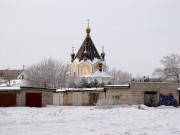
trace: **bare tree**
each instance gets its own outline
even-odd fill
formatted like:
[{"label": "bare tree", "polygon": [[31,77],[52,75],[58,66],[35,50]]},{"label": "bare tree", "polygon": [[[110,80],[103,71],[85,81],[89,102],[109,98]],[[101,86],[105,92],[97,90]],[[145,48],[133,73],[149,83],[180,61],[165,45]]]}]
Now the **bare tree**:
[{"label": "bare tree", "polygon": [[8,69],[6,70],[5,71],[5,76],[4,74],[5,83],[8,85],[6,86],[10,86],[13,79],[14,79],[12,74],[11,73],[9,69]]},{"label": "bare tree", "polygon": [[170,54],[170,55],[163,57],[164,58],[160,60],[160,61],[163,66],[163,68],[157,68],[155,69],[153,74],[159,75],[161,77],[166,81],[173,81],[179,83],[180,83],[180,55],[176,54]]},{"label": "bare tree", "polygon": [[0,84],[2,84],[3,80],[1,76],[0,79]]},{"label": "bare tree", "polygon": [[26,71],[27,80],[29,81],[32,86],[44,87],[48,87],[55,88],[63,87],[68,83],[69,69],[69,64],[68,64],[64,62],[55,60],[51,58],[47,59],[45,58],[39,63],[35,64],[28,67]]},{"label": "bare tree", "polygon": [[123,84],[131,82],[132,78],[132,75],[131,74],[126,72],[122,72],[121,70],[116,70],[115,68],[109,71],[109,72],[113,78],[113,84]]}]

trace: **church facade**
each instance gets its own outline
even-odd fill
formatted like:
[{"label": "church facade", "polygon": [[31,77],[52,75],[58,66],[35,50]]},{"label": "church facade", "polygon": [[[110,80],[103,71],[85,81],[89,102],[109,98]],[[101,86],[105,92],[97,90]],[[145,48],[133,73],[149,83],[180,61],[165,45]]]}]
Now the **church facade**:
[{"label": "church facade", "polygon": [[88,77],[90,76],[97,71],[103,71],[105,67],[105,58],[104,47],[102,47],[102,51],[101,54],[99,54],[92,40],[90,35],[91,29],[89,26],[89,22],[88,21],[88,25],[86,29],[86,37],[77,53],[75,54],[74,50],[74,46],[72,49],[71,60],[71,76],[74,77]]}]

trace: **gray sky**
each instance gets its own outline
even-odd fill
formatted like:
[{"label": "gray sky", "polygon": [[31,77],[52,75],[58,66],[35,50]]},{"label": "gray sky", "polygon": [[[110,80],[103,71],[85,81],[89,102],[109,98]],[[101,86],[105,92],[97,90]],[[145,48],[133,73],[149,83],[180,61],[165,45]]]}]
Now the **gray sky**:
[{"label": "gray sky", "polygon": [[27,66],[38,62],[45,57],[49,57],[70,62],[70,56],[73,45],[75,48],[75,52],[77,52],[86,36],[85,29],[87,25],[87,19],[90,19],[91,37],[100,54],[101,51],[101,47],[104,46],[106,55],[106,63],[112,68],[114,67],[123,71],[130,72],[133,76],[142,75],[151,75],[155,67],[159,67],[160,65],[159,60],[164,56],[174,53],[180,54],[180,0],[110,0],[106,2],[106,0],[42,0],[0,0],[0,69],[10,68],[11,69],[15,69],[22,68],[23,63],[26,67]]}]

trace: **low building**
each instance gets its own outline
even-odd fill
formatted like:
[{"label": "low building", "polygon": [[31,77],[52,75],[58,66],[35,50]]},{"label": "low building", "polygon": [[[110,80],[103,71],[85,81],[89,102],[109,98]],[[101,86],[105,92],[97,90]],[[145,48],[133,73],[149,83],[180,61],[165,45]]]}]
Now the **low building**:
[{"label": "low building", "polygon": [[57,91],[53,93],[53,104],[56,105],[69,105],[78,106],[85,105],[83,106],[91,105],[95,105],[99,99],[104,99],[106,98],[114,100],[114,99],[120,104],[130,104],[130,86],[129,84],[127,85],[106,85],[105,87],[101,88],[77,88],[61,89],[55,90]]},{"label": "low building", "polygon": [[64,90],[60,89],[62,90],[56,90],[53,94],[53,105],[60,106],[64,105],[64,100],[63,102],[64,98],[64,95],[63,97],[64,93]]},{"label": "low building", "polygon": [[144,104],[151,107],[152,106],[156,107],[157,106],[163,105],[179,107],[180,95],[180,84],[178,83],[173,83],[153,82],[134,82],[130,85],[131,84],[119,85],[106,85],[102,88],[76,88],[64,89],[60,89],[55,92],[53,96],[53,104],[56,105],[75,105],[73,106],[82,105],[95,105],[97,101],[97,100],[106,98],[107,99],[111,99],[119,104],[133,105]]},{"label": "low building", "polygon": [[3,107],[21,106],[38,107],[44,107],[48,105],[52,105],[53,103],[53,91],[55,91],[55,89],[42,88],[32,87],[0,87],[0,106]]},{"label": "low building", "polygon": [[[71,88],[67,89],[60,89],[56,90],[56,94],[55,92],[53,96],[54,105],[62,104],[65,105],[71,105],[78,106],[85,105],[83,106],[90,105],[95,105],[95,104],[99,98],[103,98],[105,95],[104,88]],[[63,98],[62,96],[63,94]]]},{"label": "low building", "polygon": [[125,104],[129,105],[131,104],[130,89],[131,85],[129,84],[125,84],[123,85],[105,85],[106,98],[111,99],[112,99],[118,103],[119,104]]},{"label": "low building", "polygon": [[173,106],[178,107],[180,99],[180,83],[173,83],[151,82],[133,82],[130,86],[129,84],[123,85],[106,85],[102,88],[76,88],[58,89],[58,90],[46,88],[28,87],[0,87],[0,106],[4,107],[17,106],[43,107],[49,105],[63,105],[84,106],[95,105],[98,100],[105,99],[109,99],[115,101],[119,104],[133,105],[144,104],[148,106],[153,106],[155,107],[161,105]]},{"label": "low building", "polygon": [[157,106],[162,105],[175,106],[175,107],[179,106],[179,93],[177,89],[180,87],[180,84],[178,83],[174,83],[156,82],[141,82],[136,83],[132,83],[131,86],[130,91],[131,97],[131,104],[144,104],[148,106]]}]

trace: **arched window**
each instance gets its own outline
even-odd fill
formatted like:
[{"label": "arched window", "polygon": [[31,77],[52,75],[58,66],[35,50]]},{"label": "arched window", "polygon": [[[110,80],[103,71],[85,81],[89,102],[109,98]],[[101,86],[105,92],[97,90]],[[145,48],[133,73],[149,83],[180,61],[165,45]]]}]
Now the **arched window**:
[{"label": "arched window", "polygon": [[76,75],[76,68],[75,67],[73,68],[74,78]]},{"label": "arched window", "polygon": [[88,74],[88,70],[87,67],[84,67],[83,70],[83,76],[87,75]]}]

